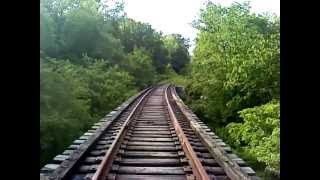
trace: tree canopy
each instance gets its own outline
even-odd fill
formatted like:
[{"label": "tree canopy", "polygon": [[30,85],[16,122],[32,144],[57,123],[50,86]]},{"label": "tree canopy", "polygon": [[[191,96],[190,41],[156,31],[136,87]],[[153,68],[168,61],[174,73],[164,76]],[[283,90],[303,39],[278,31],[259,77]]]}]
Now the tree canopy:
[{"label": "tree canopy", "polygon": [[[40,84],[40,148],[41,166],[63,150],[77,137],[108,112],[142,88],[155,83],[160,76],[165,73],[169,64],[174,64],[176,60],[172,60],[168,53],[170,47],[165,46],[164,35],[152,28],[150,24],[135,21],[127,17],[124,11],[124,4],[120,1],[111,6],[101,1],[87,0],[40,0],[40,73],[41,77]],[[182,57],[190,60],[189,55],[184,46],[179,46],[174,50],[180,53],[180,62]],[[180,44],[179,39],[174,39],[175,43]]]},{"label": "tree canopy", "polygon": [[[228,7],[224,7],[209,2],[201,12],[199,19],[195,20],[193,24],[199,31],[196,41],[196,46],[193,53],[191,65],[190,81],[187,85],[187,90],[192,108],[206,120],[224,139],[228,139],[231,145],[240,150],[244,148],[246,153],[252,155],[253,159],[264,163],[270,170],[279,171],[279,126],[280,64],[280,21],[278,17],[266,15],[259,15],[251,13],[249,3],[235,3]],[[238,143],[240,139],[244,141],[239,145]]]},{"label": "tree canopy", "polygon": [[[239,154],[257,171],[260,176],[268,178],[279,176],[280,168],[280,130],[279,126],[280,112],[280,23],[279,17],[266,14],[258,14],[250,13],[250,3],[234,3],[227,7],[208,2],[201,11],[198,18],[194,20],[193,25],[198,31],[191,61],[185,65],[188,73],[181,75],[170,72],[169,79],[162,81],[182,85],[185,89],[185,100],[194,112],[203,120]],[[177,45],[169,40],[173,39],[168,37],[165,41],[170,53],[171,55]]]}]

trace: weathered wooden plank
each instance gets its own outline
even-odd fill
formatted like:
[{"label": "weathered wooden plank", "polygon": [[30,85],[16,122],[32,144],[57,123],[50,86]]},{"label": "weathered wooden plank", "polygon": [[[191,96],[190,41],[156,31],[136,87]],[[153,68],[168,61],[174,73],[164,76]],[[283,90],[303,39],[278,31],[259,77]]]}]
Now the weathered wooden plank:
[{"label": "weathered wooden plank", "polygon": [[58,168],[59,166],[59,164],[48,164],[44,166],[44,169],[50,170],[54,170]]},{"label": "weathered wooden plank", "polygon": [[167,120],[152,119],[139,119],[135,121],[137,122],[135,123],[140,124],[155,124],[153,125],[159,124],[163,124],[168,123]]},{"label": "weathered wooden plank", "polygon": [[84,162],[87,164],[97,164],[101,162],[102,161],[102,157],[89,157],[85,158]]},{"label": "weathered wooden plank", "polygon": [[234,161],[240,166],[244,166],[248,164],[243,160],[240,158],[231,159]]},{"label": "weathered wooden plank", "polygon": [[202,146],[203,147],[193,146],[193,148],[195,151],[202,152],[208,152],[207,148],[206,148]]},{"label": "weathered wooden plank", "polygon": [[135,131],[131,134],[149,134],[147,135],[152,134],[158,134],[169,135],[172,133],[168,130],[166,131]]},{"label": "weathered wooden plank", "polygon": [[145,130],[150,131],[162,131],[169,130],[169,127],[163,128],[155,128],[152,127],[148,128],[136,128],[134,129],[138,131],[141,130],[147,131]]},{"label": "weathered wooden plank", "polygon": [[230,180],[230,178],[229,178],[225,175],[218,175],[214,176],[210,175],[211,179],[220,180]]},{"label": "weathered wooden plank", "polygon": [[[116,180],[149,180],[187,180],[187,177],[184,175],[144,175],[126,174],[117,174],[115,177]],[[110,177],[109,177],[108,179],[114,179]],[[111,174],[110,176],[112,176]]]},{"label": "weathered wooden plank", "polygon": [[152,174],[163,175],[161,174],[170,175],[174,175],[172,174],[180,175],[184,175],[185,173],[182,167],[138,167],[124,166],[120,166],[118,172],[118,173],[129,174]]},{"label": "weathered wooden plank", "polygon": [[69,158],[69,156],[67,155],[56,155],[58,156],[54,156],[56,157],[52,160],[60,162],[65,160]]},{"label": "weathered wooden plank", "polygon": [[126,149],[129,150],[144,151],[176,151],[176,147],[174,146],[133,146],[129,145],[131,146],[127,146]]},{"label": "weathered wooden plank", "polygon": [[219,166],[218,162],[213,159],[206,159],[202,158],[200,159],[203,165],[210,166]]},{"label": "weathered wooden plank", "polygon": [[165,113],[164,113],[160,111],[156,112],[156,111],[152,112],[145,112],[139,117],[146,117],[150,116],[161,117],[165,116]]},{"label": "weathered wooden plank", "polygon": [[126,144],[129,145],[141,146],[139,145],[144,146],[148,145],[151,146],[168,146],[175,145],[175,143],[173,142],[148,142],[136,141],[132,142],[130,141]]},{"label": "weathered wooden plank", "polygon": [[98,166],[99,165],[82,165],[84,166],[80,166],[78,170],[80,173],[93,173],[97,170]]},{"label": "weathered wooden plank", "polygon": [[167,130],[168,126],[168,125],[164,123],[164,125],[138,125],[140,124],[136,125],[135,124],[135,128],[166,128]]},{"label": "weathered wooden plank", "polygon": [[190,142],[191,145],[196,146],[203,146],[203,144],[195,142]]},{"label": "weathered wooden plank", "polygon": [[222,147],[227,153],[231,153],[232,151],[230,147],[228,146],[224,146],[226,147]]},{"label": "weathered wooden plank", "polygon": [[95,133],[86,132],[85,134],[84,132],[84,136],[91,136]]},{"label": "weathered wooden plank", "polygon": [[109,148],[111,146],[108,144],[104,145],[98,145],[94,147],[96,150],[105,150]]},{"label": "weathered wooden plank", "polygon": [[78,144],[73,144],[69,146],[68,149],[74,150],[79,148],[81,146]]},{"label": "weathered wooden plank", "polygon": [[[143,112],[154,113],[164,113],[164,108],[163,106],[159,106],[159,102],[160,104],[162,103],[158,101],[158,102],[154,101],[151,101],[148,103],[145,104],[150,106],[145,106],[147,107],[143,109]],[[161,111],[158,110],[163,110]],[[149,100],[151,100],[150,98]],[[154,99],[154,96],[153,97]],[[153,103],[150,103],[151,102]]]},{"label": "weathered wooden plank", "polygon": [[248,167],[241,167],[241,170],[250,175],[255,175],[256,174],[254,170],[252,168]]},{"label": "weathered wooden plank", "polygon": [[132,133],[131,137],[141,137],[156,138],[170,138],[173,136],[169,134],[162,135],[164,134],[135,134],[137,133],[133,134]]},{"label": "weathered wooden plank", "polygon": [[72,154],[73,150],[65,150],[62,154],[64,155],[68,155]]},{"label": "weathered wooden plank", "polygon": [[211,167],[207,166],[206,168],[205,166],[206,171],[215,175],[226,175],[224,169],[220,167]]},{"label": "weathered wooden plank", "polygon": [[94,130],[99,128],[100,126],[95,125],[91,127],[91,129],[95,129]]},{"label": "weathered wooden plank", "polygon": [[170,159],[166,158],[167,159],[148,158],[123,158],[119,163],[121,164],[119,165],[134,166],[176,166],[180,164],[180,160],[175,158]]},{"label": "weathered wooden plank", "polygon": [[107,152],[104,150],[93,150],[95,151],[91,151],[90,154],[92,156],[101,156],[105,154]]},{"label": "weathered wooden plank", "polygon": [[[145,128],[142,126],[145,126],[147,128],[152,128],[150,127],[154,128],[156,127],[163,128],[167,128],[168,126],[168,122],[160,121],[137,121],[135,127],[138,128]],[[140,126],[142,127],[139,127]],[[163,127],[160,127],[161,126]]]},{"label": "weathered wooden plank", "polygon": [[139,118],[139,119],[146,118],[156,119],[160,118],[158,119],[162,118],[160,119],[166,119],[164,118],[165,114],[161,114],[157,115],[153,114],[142,114]]},{"label": "weathered wooden plank", "polygon": [[137,137],[134,137],[130,138],[130,141],[142,141],[157,142],[171,142],[174,140],[171,138],[143,138]]},{"label": "weathered wooden plank", "polygon": [[140,117],[135,121],[139,121],[137,122],[142,121],[150,121],[159,122],[157,121],[162,122],[166,122],[168,119],[164,116],[159,117],[161,116],[157,117]]},{"label": "weathered wooden plank", "polygon": [[127,151],[121,156],[126,157],[135,157],[140,158],[138,157],[151,158],[167,158],[178,157],[178,154],[175,152],[162,152],[146,151]]},{"label": "weathered wooden plank", "polygon": [[237,155],[232,153],[233,154],[227,154],[228,157],[232,159],[238,159],[239,157]]},{"label": "weathered wooden plank", "polygon": [[78,140],[74,140],[73,143],[74,144],[81,144],[85,142],[87,140],[83,140],[77,139]]},{"label": "weathered wooden plank", "polygon": [[212,155],[209,153],[201,153],[201,156],[204,158],[212,158]]},{"label": "weathered wooden plank", "polygon": [[89,136],[84,136],[84,135],[80,137],[79,136],[79,140],[87,140],[91,137]]}]

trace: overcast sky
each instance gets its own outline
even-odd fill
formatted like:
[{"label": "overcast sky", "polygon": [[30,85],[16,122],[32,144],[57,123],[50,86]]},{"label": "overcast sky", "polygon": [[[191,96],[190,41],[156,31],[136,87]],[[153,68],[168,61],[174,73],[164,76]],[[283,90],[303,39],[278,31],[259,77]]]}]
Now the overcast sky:
[{"label": "overcast sky", "polygon": [[[191,23],[197,16],[201,7],[203,7],[203,5],[206,0],[125,0],[125,10],[128,16],[133,19],[151,24],[153,28],[166,34],[176,33],[181,34],[186,37],[193,41],[196,36],[197,32],[193,27],[192,29]],[[258,13],[267,12],[274,13],[280,16],[280,0],[251,0],[251,3],[250,3],[252,11]],[[230,5],[235,0],[210,0],[220,4],[226,6]],[[243,2],[243,0],[238,0],[235,2]]]}]

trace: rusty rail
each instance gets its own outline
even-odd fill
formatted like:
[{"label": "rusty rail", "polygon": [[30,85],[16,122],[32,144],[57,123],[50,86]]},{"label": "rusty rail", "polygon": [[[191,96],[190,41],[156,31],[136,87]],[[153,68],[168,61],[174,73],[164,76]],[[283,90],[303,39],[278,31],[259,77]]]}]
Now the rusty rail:
[{"label": "rusty rail", "polygon": [[233,180],[250,180],[254,178],[257,179],[257,177],[251,177],[243,172],[241,170],[240,166],[229,158],[226,154],[225,150],[219,147],[213,139],[195,122],[193,120],[192,115],[188,112],[186,111],[184,103],[178,97],[174,88],[171,89],[173,89],[172,96],[174,100],[180,109],[183,114],[189,121],[190,125],[194,131],[205,145],[206,145],[210,153],[219,163],[225,171],[228,176],[229,177]]},{"label": "rusty rail", "polygon": [[68,178],[69,174],[75,167],[86,153],[89,147],[91,147],[94,143],[104,132],[111,124],[113,120],[119,117],[122,112],[123,111],[132,103],[137,99],[143,95],[141,94],[147,94],[146,92],[150,91],[153,87],[152,85],[151,87],[147,88],[131,99],[129,99],[128,103],[124,108],[124,109],[118,112],[113,116],[111,121],[105,122],[103,126],[102,126],[98,129],[97,130],[94,135],[89,138],[85,143],[81,144],[79,148],[73,152],[67,160],[62,162],[58,168],[48,176],[46,176],[40,175],[40,179],[51,180],[61,179],[65,179]]},{"label": "rusty rail", "polygon": [[192,170],[196,178],[196,179],[203,180],[208,180],[210,179],[209,176],[204,168],[201,163],[193,149],[187,138],[179,124],[179,123],[174,113],[169,101],[167,92],[169,87],[170,86],[167,86],[165,92],[165,97],[168,108],[170,118],[173,124],[178,137],[182,147],[191,164]]},{"label": "rusty rail", "polygon": [[92,178],[92,180],[99,180],[106,179],[107,176],[111,166],[112,165],[113,157],[119,148],[121,144],[123,138],[125,134],[128,129],[128,125],[129,125],[131,119],[136,112],[136,111],[141,104],[145,98],[153,89],[151,89],[146,93],[145,93],[131,112],[129,116],[127,118],[124,124],[121,128],[115,139],[103,159]]},{"label": "rusty rail", "polygon": [[[94,180],[111,179],[118,179],[125,180],[129,178],[142,179],[157,179],[161,176],[168,179],[191,179],[204,180],[225,178],[235,180],[242,179],[246,180],[250,179],[254,179],[255,173],[252,169],[249,171],[247,166],[239,157],[231,156],[231,148],[221,144],[221,140],[202,122],[193,113],[183,102],[177,94],[174,86],[168,85],[155,88],[148,88],[141,93],[134,103],[130,103],[130,107],[126,105],[127,110],[117,108],[118,112],[111,116],[113,120],[105,120],[100,122],[100,129],[97,122],[93,130],[76,140],[72,146],[67,149],[75,149],[75,153],[68,155],[67,152],[54,159],[62,162],[59,167],[51,174],[50,179],[90,179]],[[63,158],[67,160],[59,160]]]}]

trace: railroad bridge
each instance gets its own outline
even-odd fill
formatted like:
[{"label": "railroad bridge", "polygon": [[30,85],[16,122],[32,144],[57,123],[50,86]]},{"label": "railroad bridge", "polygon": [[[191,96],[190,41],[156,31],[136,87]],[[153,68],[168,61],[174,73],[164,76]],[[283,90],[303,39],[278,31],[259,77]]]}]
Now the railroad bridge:
[{"label": "railroad bridge", "polygon": [[259,179],[251,168],[240,158],[232,152],[231,148],[227,145],[198,118],[183,102],[176,91],[176,87],[172,85],[157,85],[145,89],[136,95],[132,97],[92,126],[93,127],[72,143],[62,154],[58,155],[48,164],[43,167],[40,171],[40,179],[57,179],[80,180],[84,179],[101,180],[110,179],[129,180],[185,180],[198,179],[205,180],[212,179],[216,180],[235,179]]}]

